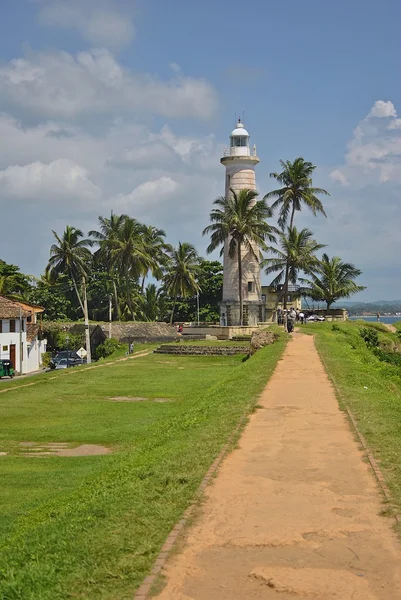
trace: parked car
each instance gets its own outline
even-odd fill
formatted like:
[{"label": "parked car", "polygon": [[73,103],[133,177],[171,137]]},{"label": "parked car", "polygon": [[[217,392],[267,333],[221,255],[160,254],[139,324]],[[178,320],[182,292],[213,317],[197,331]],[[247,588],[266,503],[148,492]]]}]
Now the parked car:
[{"label": "parked car", "polygon": [[321,321],[319,322],[325,321],[325,317],[323,316],[319,316],[315,314],[313,314],[308,317],[307,316],[307,321],[312,321],[316,322]]},{"label": "parked car", "polygon": [[69,368],[75,366],[68,360],[67,362],[67,358],[63,358],[59,360],[58,360],[54,368],[56,370]]},{"label": "parked car", "polygon": [[56,369],[57,365],[61,360],[65,360],[67,364],[67,358],[68,360],[68,366],[75,366],[79,364],[83,364],[83,360],[77,355],[75,351],[60,351],[51,359],[49,365],[51,369]]}]

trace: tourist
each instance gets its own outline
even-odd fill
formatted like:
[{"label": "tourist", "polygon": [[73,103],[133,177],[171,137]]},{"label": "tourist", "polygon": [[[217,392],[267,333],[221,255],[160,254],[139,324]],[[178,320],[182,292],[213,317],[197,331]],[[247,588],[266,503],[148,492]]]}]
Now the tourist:
[{"label": "tourist", "polygon": [[292,333],[293,332],[296,319],[296,312],[293,307],[292,307],[288,314],[287,315],[287,331],[288,333]]},{"label": "tourist", "polygon": [[281,325],[283,320],[282,317],[282,311],[281,307],[278,307],[277,310],[277,324],[280,325]]},{"label": "tourist", "polygon": [[295,312],[296,312],[296,321],[298,324],[299,320],[300,316],[299,318],[300,312],[298,308],[297,308]]},{"label": "tourist", "polygon": [[299,313],[299,317],[301,324],[304,324],[305,322],[305,315],[303,311],[300,311]]},{"label": "tourist", "polygon": [[380,322],[380,313],[377,313],[377,322]]}]

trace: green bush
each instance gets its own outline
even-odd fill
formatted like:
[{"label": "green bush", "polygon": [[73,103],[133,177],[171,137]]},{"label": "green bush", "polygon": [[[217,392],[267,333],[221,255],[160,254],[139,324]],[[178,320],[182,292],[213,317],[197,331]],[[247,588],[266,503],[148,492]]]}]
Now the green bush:
[{"label": "green bush", "polygon": [[379,340],[378,331],[374,329],[366,327],[364,327],[360,329],[360,334],[369,348],[377,348],[379,344]]},{"label": "green bush", "polygon": [[110,356],[116,350],[122,347],[118,340],[113,338],[108,338],[101,344],[96,348],[94,352],[94,356],[95,360],[98,360]]},{"label": "green bush", "polygon": [[379,360],[401,367],[401,354],[396,352],[390,352],[383,350],[379,348],[374,348],[373,351],[375,355]]},{"label": "green bush", "polygon": [[51,359],[52,357],[52,352],[48,351],[49,352],[42,353],[42,366],[44,367],[48,367]]}]

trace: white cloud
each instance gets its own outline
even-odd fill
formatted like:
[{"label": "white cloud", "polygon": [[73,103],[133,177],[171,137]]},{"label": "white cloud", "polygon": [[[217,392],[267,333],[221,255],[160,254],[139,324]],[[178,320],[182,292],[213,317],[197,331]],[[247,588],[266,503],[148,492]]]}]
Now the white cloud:
[{"label": "white cloud", "polygon": [[46,0],[39,14],[39,21],[46,26],[77,30],[83,38],[95,45],[117,48],[124,46],[132,40],[134,35],[134,28],[130,14],[126,11],[121,13],[119,3],[104,0]]},{"label": "white cloud", "polygon": [[338,182],[339,184],[343,186],[347,186],[348,185],[348,181],[344,174],[342,172],[337,169],[335,169],[330,173],[330,177],[334,182]]},{"label": "white cloud", "polygon": [[153,206],[158,204],[172,194],[178,190],[178,183],[171,177],[167,176],[163,176],[155,180],[146,181],[137,186],[133,191],[127,194],[118,194],[114,199],[113,204],[126,209],[133,208],[137,205],[146,203],[147,206],[150,202]]},{"label": "white cloud", "polygon": [[166,81],[147,74],[137,74],[121,66],[107,49],[95,49],[90,51],[79,52],[75,57],[68,53],[60,51],[32,54],[24,58],[14,59],[0,68],[0,102],[7,107],[11,105],[18,106],[34,114],[48,118],[74,118],[84,113],[120,114],[124,112],[130,114],[140,111],[170,117],[192,117],[204,119],[210,118],[217,108],[217,96],[215,90],[207,81],[178,74]]},{"label": "white cloud", "polygon": [[370,117],[384,118],[389,117],[396,117],[397,115],[394,105],[391,101],[385,101],[379,100],[375,102],[368,115],[368,119]]},{"label": "white cloud", "polygon": [[74,199],[78,201],[94,199],[100,197],[100,190],[88,177],[88,173],[86,169],[69,160],[63,159],[58,159],[47,164],[37,161],[24,166],[13,165],[0,172],[0,187],[2,195],[27,200],[40,198],[46,200],[51,200],[57,205],[57,200],[65,198]]},{"label": "white cloud", "polygon": [[116,155],[109,159],[108,163],[114,166],[127,167],[131,168],[136,167],[145,168],[166,167],[175,163],[178,156],[169,145],[161,141],[147,141],[141,143],[138,139],[138,143],[134,146],[125,148]]},{"label": "white cloud", "polygon": [[397,117],[397,112],[392,102],[377,101],[368,114],[357,126],[349,143],[344,165],[339,166],[331,172],[332,179],[344,185],[345,181],[355,187],[362,187],[380,182],[401,182],[401,119]]}]

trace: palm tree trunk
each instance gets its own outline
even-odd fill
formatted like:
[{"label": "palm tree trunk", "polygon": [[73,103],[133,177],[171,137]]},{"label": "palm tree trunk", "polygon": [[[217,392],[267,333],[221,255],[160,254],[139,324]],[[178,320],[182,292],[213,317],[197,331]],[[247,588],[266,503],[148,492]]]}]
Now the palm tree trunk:
[{"label": "palm tree trunk", "polygon": [[72,276],[71,276],[76,294],[83,314],[85,314],[84,304],[83,303],[80,296],[76,282],[74,277]]},{"label": "palm tree trunk", "polygon": [[283,307],[285,311],[287,308],[288,291],[289,277],[289,265],[287,260],[285,272],[284,291],[284,298]]},{"label": "palm tree trunk", "polygon": [[86,346],[87,356],[87,364],[91,363],[91,357],[90,334],[89,324],[88,307],[87,302],[86,281],[84,276],[82,279],[83,288],[84,302],[84,309],[85,331]]},{"label": "palm tree trunk", "polygon": [[142,294],[144,292],[144,288],[146,276],[145,274],[142,278],[141,289]]},{"label": "palm tree trunk", "polygon": [[177,295],[176,295],[173,303],[172,312],[171,310],[170,324],[174,323],[173,322],[174,312],[176,304],[177,299]]},{"label": "palm tree trunk", "polygon": [[239,288],[239,292],[240,314],[240,326],[244,325],[243,324],[243,302],[242,281],[242,269],[241,248],[241,244],[242,243],[238,242],[238,268]]},{"label": "palm tree trunk", "polygon": [[129,308],[131,315],[131,320],[135,321],[134,313],[133,311],[131,299],[130,288],[130,283],[128,274],[126,275],[127,283],[126,289],[127,297],[127,304]]},{"label": "palm tree trunk", "polygon": [[292,229],[294,220],[295,212],[295,204],[293,203],[291,215],[289,227],[290,231]]},{"label": "palm tree trunk", "polygon": [[114,295],[114,300],[116,308],[116,312],[117,320],[120,320],[120,310],[118,298],[117,289],[116,284],[114,278],[112,279]]}]

